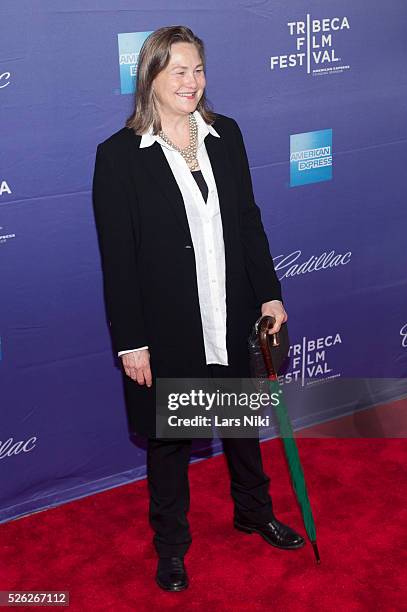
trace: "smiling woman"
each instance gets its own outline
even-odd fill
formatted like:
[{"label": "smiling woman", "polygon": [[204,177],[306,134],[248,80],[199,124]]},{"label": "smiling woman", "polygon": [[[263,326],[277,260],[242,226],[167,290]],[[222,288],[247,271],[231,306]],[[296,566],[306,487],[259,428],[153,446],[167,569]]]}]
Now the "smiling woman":
[{"label": "smiling woman", "polygon": [[180,113],[191,112],[195,110],[197,103],[203,95],[206,83],[202,62],[196,47],[190,43],[182,42],[175,42],[171,48],[171,56],[167,67],[160,72],[154,79],[152,87],[153,98],[161,118],[162,133],[166,134],[177,147],[184,150],[189,144],[189,125],[181,133],[178,127]]},{"label": "smiling woman", "polygon": [[[191,439],[180,438],[175,425],[172,439],[157,437],[155,388],[160,379],[250,378],[248,337],[254,323],[261,314],[274,316],[276,322],[270,333],[277,332],[287,317],[259,209],[254,200],[248,160],[240,128],[234,119],[212,111],[206,99],[205,57],[203,42],[186,26],[167,26],[148,35],[140,51],[136,84],[135,109],[123,128],[98,145],[93,186],[95,216],[101,251],[105,293],[113,344],[121,359],[129,429],[147,438],[147,471],[150,496],[150,522],[155,533],[153,541],[159,557],[156,580],[161,588],[177,592],[189,586],[183,559],[192,541],[187,516],[189,505],[188,467],[192,438],[199,437],[199,429],[191,427]],[[301,537],[274,517],[268,488],[269,479],[263,471],[258,432],[254,427],[252,437],[223,439],[223,446],[230,470],[236,529],[252,529],[266,536],[270,543],[281,548],[300,547],[304,542]]]},{"label": "smiling woman", "polygon": [[[138,66],[136,85],[136,102],[134,111],[127,120],[126,126],[134,130],[135,134],[142,134],[152,125],[154,133],[158,133],[160,129],[172,131],[174,120],[180,120],[180,113],[190,112],[197,109],[208,124],[215,120],[216,114],[211,110],[205,94],[206,81],[205,76],[206,59],[203,41],[193,34],[191,30],[182,26],[159,29],[148,37],[140,52]],[[174,106],[179,100],[184,106]]]}]

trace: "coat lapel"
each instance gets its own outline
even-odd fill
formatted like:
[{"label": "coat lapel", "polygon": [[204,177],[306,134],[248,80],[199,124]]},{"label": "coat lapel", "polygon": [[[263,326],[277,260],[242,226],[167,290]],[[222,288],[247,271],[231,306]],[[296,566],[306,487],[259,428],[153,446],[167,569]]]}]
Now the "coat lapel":
[{"label": "coat lapel", "polygon": [[[139,161],[150,175],[152,181],[158,185],[163,195],[171,206],[188,240],[192,243],[183,197],[161,146],[156,142],[151,146],[139,149],[140,137],[134,140],[137,150],[137,157]],[[217,188],[223,227],[224,239],[226,244],[230,227],[229,217],[232,212],[233,201],[236,194],[236,188],[232,174],[233,170],[230,164],[225,144],[221,141],[226,136],[216,137],[209,133],[205,139],[205,144],[210,161]]]},{"label": "coat lapel", "polygon": [[151,180],[158,185],[170,205],[171,205],[176,216],[189,241],[191,241],[191,237],[185,208],[183,198],[170,166],[160,145],[156,142],[150,146],[138,150],[138,158],[141,162],[146,170],[150,175]]}]

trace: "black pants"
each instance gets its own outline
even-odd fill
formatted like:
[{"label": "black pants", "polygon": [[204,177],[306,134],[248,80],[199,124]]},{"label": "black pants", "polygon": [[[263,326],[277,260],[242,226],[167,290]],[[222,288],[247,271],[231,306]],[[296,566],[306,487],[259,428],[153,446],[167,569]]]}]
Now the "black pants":
[{"label": "black pants", "polygon": [[[190,501],[188,475],[188,468],[192,441],[188,439],[167,440],[157,439],[148,439],[147,454],[147,473],[150,496],[149,517],[151,525],[155,533],[153,540],[156,551],[160,557],[182,556],[187,552],[192,540],[187,517]],[[248,519],[258,522],[269,521],[273,516],[272,501],[268,491],[270,480],[263,470],[259,438],[223,438],[222,443],[228,466],[231,480],[230,492],[234,503],[234,516]],[[220,378],[224,375],[225,366],[208,365],[209,376]]]}]

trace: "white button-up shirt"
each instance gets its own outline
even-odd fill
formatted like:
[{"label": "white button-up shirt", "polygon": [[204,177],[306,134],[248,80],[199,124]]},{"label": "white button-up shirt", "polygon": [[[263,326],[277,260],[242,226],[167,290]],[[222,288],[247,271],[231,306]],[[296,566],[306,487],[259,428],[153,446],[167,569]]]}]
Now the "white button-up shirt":
[{"label": "white button-up shirt", "polygon": [[[226,304],[225,259],[222,223],[216,185],[204,140],[208,133],[220,138],[216,130],[205,122],[197,109],[194,113],[198,128],[198,141],[197,158],[199,166],[208,187],[208,196],[206,204],[198,186],[183,156],[157,135],[152,135],[152,125],[147,133],[143,134],[140,143],[140,148],[153,145],[156,141],[160,144],[169,164],[182,194],[195,255],[197,282],[206,358],[206,363],[228,365],[228,357],[226,345]],[[140,350],[148,346],[120,351],[119,356],[133,350]]]}]

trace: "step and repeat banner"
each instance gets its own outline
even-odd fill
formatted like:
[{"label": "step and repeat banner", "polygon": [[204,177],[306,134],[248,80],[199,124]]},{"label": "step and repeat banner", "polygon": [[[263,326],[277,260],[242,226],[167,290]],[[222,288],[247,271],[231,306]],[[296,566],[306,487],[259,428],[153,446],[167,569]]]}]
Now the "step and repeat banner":
[{"label": "step and repeat banner", "polygon": [[[279,381],[287,392],[294,428],[320,423],[407,394],[406,224],[407,85],[406,8],[403,0],[386,3],[376,0],[257,2],[215,1],[111,0],[2,0],[0,7],[0,388],[0,522],[142,478],[145,474],[145,447],[128,433],[119,361],[113,352],[103,298],[102,273],[91,196],[96,145],[121,128],[132,110],[139,49],[150,32],[165,25],[187,25],[205,42],[207,57],[207,94],[215,111],[236,118],[245,138],[254,187],[289,316],[290,361]],[[220,441],[195,440],[193,460],[221,451]],[[377,422],[374,436],[387,434]],[[275,435],[271,427],[261,432],[264,438]]]}]

